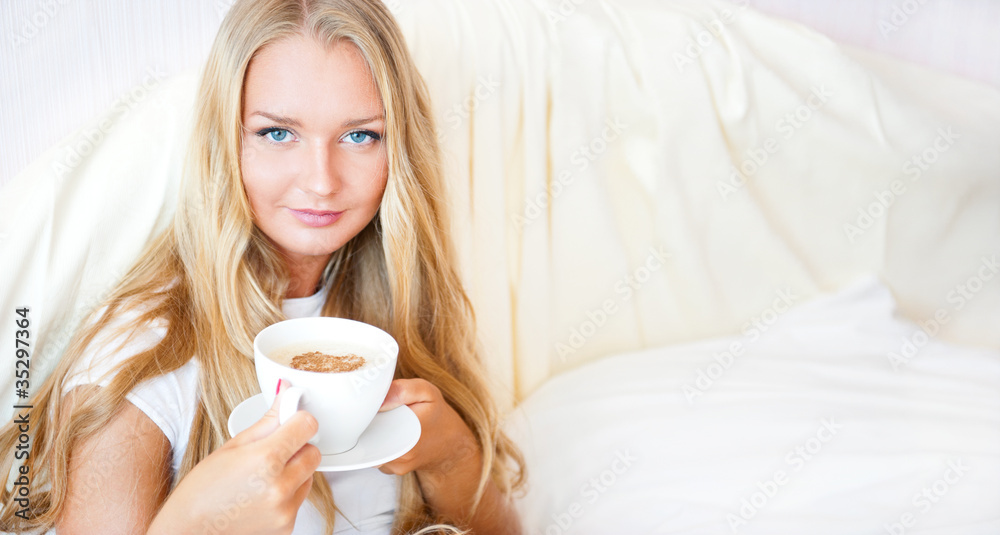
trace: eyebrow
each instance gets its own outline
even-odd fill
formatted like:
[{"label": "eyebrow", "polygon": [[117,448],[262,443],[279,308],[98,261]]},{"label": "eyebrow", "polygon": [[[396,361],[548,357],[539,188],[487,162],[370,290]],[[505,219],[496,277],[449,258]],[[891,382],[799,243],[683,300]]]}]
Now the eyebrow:
[{"label": "eyebrow", "polygon": [[[287,117],[274,115],[261,111],[255,111],[252,115],[258,115],[280,124],[299,127],[302,125],[297,120]],[[342,125],[343,128],[347,128],[385,119],[382,114],[378,114],[369,117],[349,120],[344,122]]]}]

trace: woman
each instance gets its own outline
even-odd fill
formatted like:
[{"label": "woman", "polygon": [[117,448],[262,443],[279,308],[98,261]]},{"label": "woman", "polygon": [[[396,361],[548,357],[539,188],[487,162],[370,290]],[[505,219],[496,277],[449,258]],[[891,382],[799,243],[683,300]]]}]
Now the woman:
[{"label": "woman", "polygon": [[[330,532],[356,526],[401,534],[444,521],[482,533],[521,532],[509,496],[524,483],[523,460],[513,443],[503,434],[478,361],[471,308],[456,273],[446,231],[441,170],[429,99],[393,18],[378,0],[248,0],[236,2],[220,28],[202,79],[184,185],[173,225],[153,242],[71,344],[64,358],[31,400],[37,415],[30,459],[30,514],[13,504],[16,497],[4,488],[0,529],[19,532],[56,528],[61,533],[292,533]],[[321,454],[307,442],[318,422],[302,410],[280,427],[272,410],[252,427],[230,439],[226,426],[229,413],[258,390],[252,359],[252,339],[263,327],[288,317],[318,314],[351,318],[373,324],[392,334],[400,344],[397,373],[381,410],[409,404],[421,421],[421,439],[409,453],[378,468],[326,475],[315,471]],[[3,451],[13,451],[18,433],[8,424],[0,438]],[[1,474],[19,471],[11,455],[4,455]],[[388,510],[374,502],[389,500]]]}]

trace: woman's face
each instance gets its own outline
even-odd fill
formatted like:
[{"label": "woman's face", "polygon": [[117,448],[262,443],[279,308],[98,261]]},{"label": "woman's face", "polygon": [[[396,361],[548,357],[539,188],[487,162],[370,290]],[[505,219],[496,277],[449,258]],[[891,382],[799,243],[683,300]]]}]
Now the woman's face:
[{"label": "woman's face", "polygon": [[309,37],[297,36],[272,43],[260,49],[249,65],[244,88],[242,171],[244,186],[253,211],[255,224],[273,241],[292,266],[325,265],[331,254],[360,232],[372,219],[380,203],[387,181],[387,158],[382,139],[385,127],[381,99],[364,61],[356,46],[345,41],[330,49]]}]

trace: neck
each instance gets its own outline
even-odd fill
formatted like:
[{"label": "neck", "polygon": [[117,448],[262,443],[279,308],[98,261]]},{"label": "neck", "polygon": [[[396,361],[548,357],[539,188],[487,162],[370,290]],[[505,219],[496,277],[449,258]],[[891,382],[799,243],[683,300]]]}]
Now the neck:
[{"label": "neck", "polygon": [[294,298],[311,296],[319,290],[323,272],[330,257],[307,257],[298,259],[286,259],[289,271],[290,279],[289,286],[286,294],[286,298]]}]

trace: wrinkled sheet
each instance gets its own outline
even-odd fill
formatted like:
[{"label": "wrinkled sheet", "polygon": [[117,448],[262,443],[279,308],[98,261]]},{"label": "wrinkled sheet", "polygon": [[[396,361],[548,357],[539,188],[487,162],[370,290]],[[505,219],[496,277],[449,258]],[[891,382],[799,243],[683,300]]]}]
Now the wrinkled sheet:
[{"label": "wrinkled sheet", "polygon": [[842,293],[777,313],[774,322],[746,336],[720,338],[612,356],[563,374],[542,386],[508,419],[507,426],[524,448],[530,469],[531,491],[518,503],[531,534],[749,534],[776,535],[870,533],[957,535],[988,535],[1000,531],[1000,353],[954,345],[921,336],[920,327],[894,316],[895,304],[888,290],[872,276],[848,286]]},{"label": "wrinkled sheet", "polygon": [[435,100],[453,198],[454,229],[493,375],[519,399],[556,374],[610,354],[738,333],[782,291],[794,291],[797,304],[840,288],[863,273],[878,273],[899,300],[901,314],[922,321],[940,312],[950,317],[938,338],[1000,349],[1000,283],[996,276],[1000,234],[1000,93],[994,88],[841,46],[803,26],[763,15],[740,5],[709,1],[463,2],[428,0],[397,12]]}]

